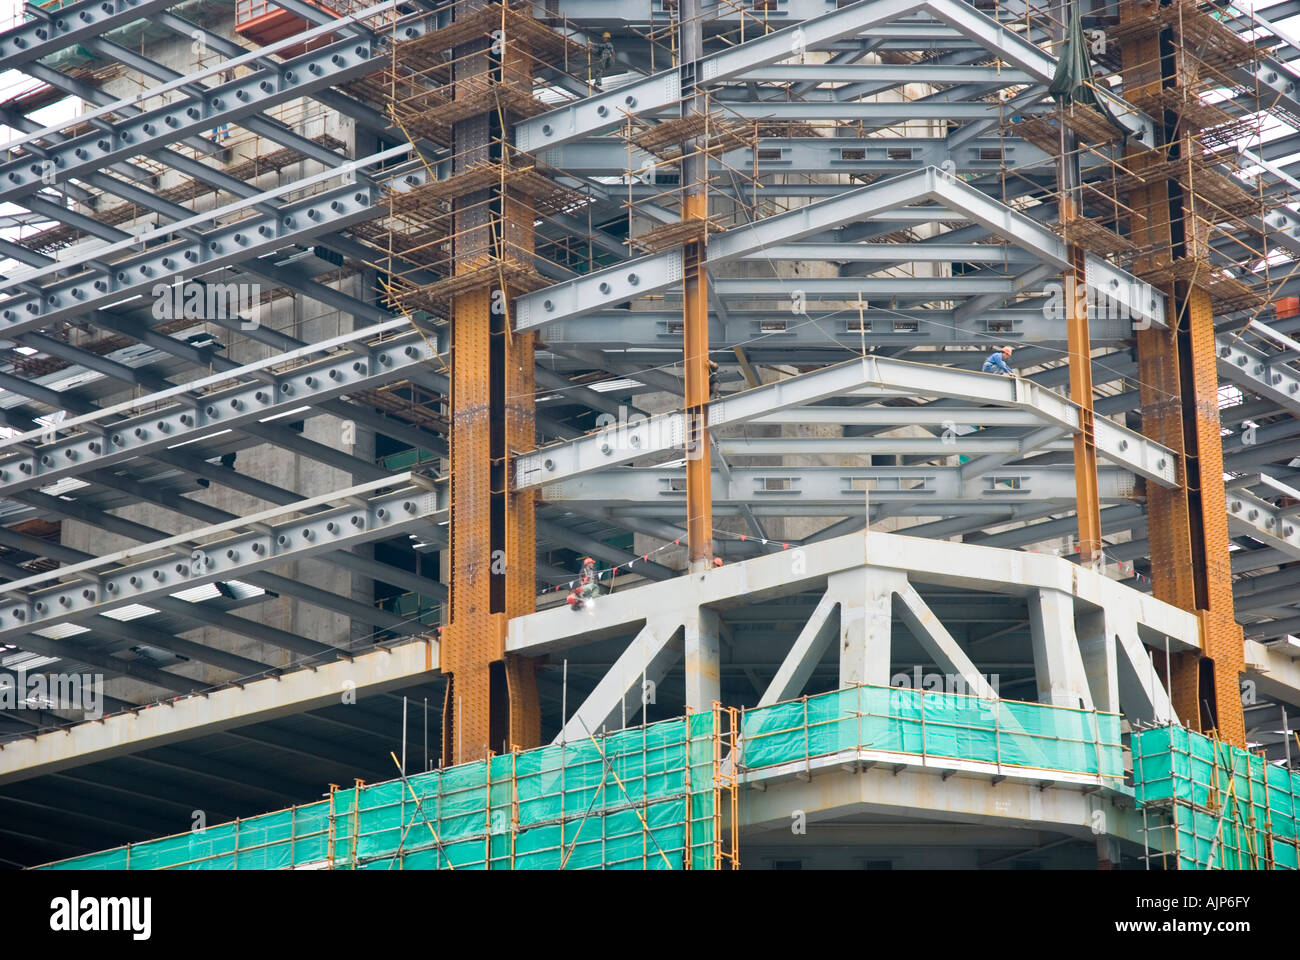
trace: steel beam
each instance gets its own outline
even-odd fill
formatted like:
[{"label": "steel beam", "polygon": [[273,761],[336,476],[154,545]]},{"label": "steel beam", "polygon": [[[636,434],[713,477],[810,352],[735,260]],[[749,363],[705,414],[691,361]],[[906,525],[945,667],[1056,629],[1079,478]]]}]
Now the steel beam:
[{"label": "steel beam", "polygon": [[[383,332],[392,332],[407,325],[401,320],[351,333],[315,348],[301,348],[206,379],[235,385],[201,393],[208,384],[193,381],[49,428],[49,435],[80,426],[83,431],[36,447],[30,454],[0,461],[0,494],[46,485],[65,476],[74,476],[139,456],[148,455],[217,433],[269,420],[286,411],[389,383],[437,356],[425,335],[413,332],[373,345],[364,343]],[[281,373],[272,369],[345,344],[362,350],[302,364]],[[106,421],[106,415],[122,409],[152,409],[147,413]],[[0,440],[0,450],[16,442]],[[177,397],[177,402],[161,405],[170,397]],[[17,438],[20,443],[32,438],[30,434]]]},{"label": "steel beam", "polygon": [[[109,267],[105,263],[120,254],[128,255],[175,240],[177,234],[192,241],[198,228],[213,225],[227,217],[243,218],[252,210],[271,217],[286,210],[274,202],[291,193],[312,192],[336,178],[345,178],[343,186],[355,185],[362,188],[371,187],[370,181],[358,171],[407,155],[411,148],[406,144],[352,162],[340,169],[331,169],[260,191],[223,175],[207,174],[215,181],[214,188],[226,188],[223,178],[230,181],[230,190],[238,197],[235,201],[197,213],[165,201],[153,200],[175,222],[134,235],[86,218],[86,231],[109,241],[104,245],[88,245],[62,260],[0,279],[0,290],[7,291],[16,287],[26,287],[47,276],[89,269],[110,272],[121,269],[122,260]],[[168,263],[160,277],[187,267],[193,272],[202,263],[186,257],[184,262]],[[257,224],[242,224],[264,237],[269,234]],[[309,221],[324,218],[324,211],[304,214]],[[60,208],[55,215],[55,220],[76,214]],[[330,207],[333,213],[344,212],[342,207]]]},{"label": "steel beam", "polygon": [[957,64],[898,64],[881,62],[841,64],[781,63],[755,68],[740,75],[737,79],[741,82],[770,82],[807,81],[817,83],[882,83],[891,86],[911,84],[980,84],[998,87],[1029,84],[1035,79],[1023,70],[1001,68],[996,66]]},{"label": "steel beam", "polygon": [[[1033,43],[994,20],[954,0],[865,0],[802,22],[799,26],[766,35],[700,59],[694,66],[700,82],[713,85],[745,76],[748,72],[790,57],[793,52],[818,49],[871,30],[874,36],[887,36],[891,31],[911,38],[935,25],[923,23],[890,23],[921,11],[948,25],[937,32],[947,39],[953,35],[949,27],[1043,83],[1051,82],[1057,61]],[[614,129],[629,116],[656,111],[676,103],[683,93],[680,73],[669,69],[517,124],[515,145],[526,152],[550,148],[572,140]],[[1153,121],[1109,92],[1099,91],[1126,128],[1133,132],[1135,140],[1148,146],[1154,144]]]},{"label": "steel beam", "polygon": [[911,101],[847,102],[828,100],[823,102],[727,102],[727,111],[745,119],[781,122],[796,121],[846,121],[860,123],[867,128],[877,128],[912,122],[940,122],[947,120],[962,123],[1000,120],[1004,106],[998,102],[936,102],[930,103]]},{"label": "steel beam", "polygon": [[[569,21],[581,21],[585,27],[607,26],[614,30],[654,26],[662,28],[668,24],[669,14],[663,9],[656,10],[652,0],[635,0],[611,5],[608,0],[556,0],[545,4],[540,0],[535,1],[537,16],[557,16]],[[789,22],[810,19],[836,9],[837,0],[783,0],[780,4],[759,12],[758,16],[769,22],[783,25]],[[703,0],[702,8],[707,22],[734,23],[742,20],[752,25],[757,13],[733,5],[725,0]]]},{"label": "steel beam", "polygon": [[[835,40],[855,35],[872,26],[912,12],[925,4],[916,0],[866,0],[803,22],[796,37],[794,27],[751,40],[722,52],[706,56],[693,64],[696,80],[702,87],[738,77],[750,69],[783,60],[800,48],[813,49]],[[552,148],[573,140],[610,130],[625,122],[626,117],[663,109],[677,103],[683,94],[681,73],[672,68],[519,123],[515,127],[515,146],[529,152]]]},{"label": "steel beam", "polygon": [[[1056,424],[1073,432],[1079,430],[1078,407],[1051,391],[1023,379],[997,377],[967,371],[909,363],[871,356],[713,401],[708,412],[710,430],[748,422],[760,416],[838,396],[921,395],[947,397],[1037,411],[1046,425]],[[547,447],[517,459],[514,481],[517,489],[526,489],[614,466],[654,454],[685,448],[686,436],[684,415],[680,412],[608,427],[598,433]],[[1096,424],[1097,449],[1103,457],[1167,487],[1175,484],[1173,453],[1135,432],[1102,418]]]},{"label": "steel beam", "polygon": [[900,617],[924,650],[941,670],[953,677],[961,677],[971,695],[990,700],[998,698],[996,692],[910,582],[904,583],[894,592],[894,606]]},{"label": "steel beam", "polygon": [[825,592],[805,623],[771,681],[762,693],[756,706],[763,707],[800,696],[814,670],[838,634],[839,628],[838,600]]},{"label": "steel beam", "polygon": [[[1277,506],[1242,489],[1228,489],[1227,494],[1228,525],[1234,534],[1245,534],[1292,557],[1300,558],[1300,523],[1292,509]],[[1288,488],[1280,490],[1274,492],[1290,499],[1297,491]]]},{"label": "steel beam", "polygon": [[1113,642],[1116,656],[1118,700],[1125,716],[1132,720],[1158,724],[1178,721],[1165,686],[1153,668],[1151,653],[1160,658],[1164,650],[1149,651],[1141,643],[1135,624],[1107,616],[1107,639]]},{"label": "steel beam", "polygon": [[1237,338],[1225,335],[1215,338],[1218,353],[1217,368],[1220,377],[1254,394],[1269,399],[1293,415],[1300,416],[1300,373],[1287,362],[1280,362],[1255,346]]},{"label": "steel beam", "polygon": [[[862,314],[867,330],[859,332],[857,311],[850,317],[840,310],[809,310],[806,316],[792,316],[788,310],[729,310],[726,319],[716,312],[711,317],[710,343],[716,349],[771,350],[780,355],[821,350],[842,354],[848,351],[859,352],[863,335],[875,346],[953,345],[985,347],[992,341],[1059,346],[1067,342],[1061,321],[1048,318],[1044,306],[989,310],[960,323],[952,310],[875,307],[869,300]],[[673,350],[680,333],[680,316],[674,312],[613,309],[599,311],[550,324],[546,329],[546,342],[561,349],[566,343],[610,350]],[[1133,322],[1119,317],[1090,317],[1090,331],[1094,346],[1121,347],[1132,341]]]},{"label": "steel beam", "polygon": [[[931,166],[799,207],[715,236],[708,245],[710,266],[751,256],[767,256],[768,249],[781,248],[847,223],[906,209],[916,213],[915,204],[925,200],[938,205],[925,211],[932,221],[957,216],[975,223],[1050,265],[1063,269],[1069,266],[1068,252],[1059,237],[1051,230]],[[671,250],[597,271],[519,298],[515,304],[515,329],[525,330],[576,317],[675,287],[685,276],[682,250]],[[801,290],[810,301],[872,295],[933,301],[987,293],[1011,295],[1019,289],[1012,280],[996,277],[905,278],[826,278],[718,280],[715,285],[719,294],[752,300],[770,297],[789,299]],[[1138,317],[1153,318],[1164,314],[1164,297],[1153,287],[1091,256],[1088,265],[1102,295],[1121,300],[1127,310],[1147,307]]]},{"label": "steel beam", "polygon": [[[245,579],[266,566],[399,533],[416,523],[433,521],[446,507],[438,503],[439,495],[410,474],[398,474],[387,480],[361,485],[342,492],[187,533],[4,585],[11,602],[0,605],[0,638],[21,635],[44,625],[173,594],[179,589],[220,580]],[[273,521],[339,499],[349,499],[351,504],[272,525]],[[363,500],[364,494],[395,486],[398,490]],[[82,582],[46,585],[70,576]],[[240,530],[251,530],[218,540],[207,539]],[[163,559],[136,561],[137,557],[161,554]],[[124,564],[100,571],[111,564]]]},{"label": "steel beam", "polygon": [[145,294],[160,286],[170,286],[171,279],[182,272],[191,276],[271,253],[379,215],[377,188],[353,184],[330,190],[284,207],[275,214],[250,217],[231,225],[219,226],[192,239],[181,239],[114,264],[112,270],[96,270],[50,286],[37,295],[14,295],[0,302],[0,334],[11,337],[58,321],[92,314],[96,310]]},{"label": "steel beam", "polygon": [[925,459],[940,459],[955,455],[1011,454],[999,459],[1004,463],[1047,452],[1069,451],[1073,448],[1069,441],[1028,444],[1023,437],[1011,436],[981,436],[977,433],[961,435],[948,434],[934,437],[816,437],[798,436],[717,438],[717,447],[727,456],[862,456],[892,453]]},{"label": "steel beam", "polygon": [[564,725],[552,742],[557,744],[572,741],[584,741],[598,731],[619,729],[634,721],[649,700],[650,693],[682,655],[681,629],[679,624],[652,620],[643,626],[628,646],[604,674],[594,689],[572,715],[564,720]]},{"label": "steel beam", "polygon": [[[919,515],[940,516],[969,503],[1010,506],[1017,503],[1056,504],[1063,510],[1074,506],[1073,469],[1069,464],[1056,466],[1009,466],[980,477],[964,477],[960,467],[808,466],[730,467],[729,478],[715,470],[712,487],[714,504],[723,507],[750,505],[757,515],[808,515],[860,513],[866,491],[873,503],[915,504]],[[571,503],[614,508],[615,516],[681,516],[685,502],[684,471],[681,467],[647,468],[636,467],[595,473],[543,485],[541,500],[558,505]],[[1131,503],[1137,492],[1133,477],[1126,469],[1104,467],[1099,471],[1100,497],[1106,503]]]},{"label": "steel beam", "polygon": [[[711,162],[710,169],[716,172],[757,169],[760,176],[779,173],[878,173],[897,174],[910,172],[920,166],[950,167],[957,173],[996,173],[1004,164],[1023,169],[1046,164],[1052,159],[1037,147],[1016,138],[982,137],[957,145],[938,137],[905,136],[884,138],[763,138],[761,146],[731,150]],[[647,171],[654,156],[633,147],[629,156],[628,144],[610,137],[592,137],[542,152],[540,160],[577,177],[625,176],[631,171]],[[640,176],[650,187],[658,184],[647,173]]]},{"label": "steel beam", "polygon": [[910,582],[1026,598],[1040,589],[1063,591],[1091,609],[1105,608],[1137,622],[1156,634],[1169,637],[1174,653],[1199,649],[1199,625],[1195,614],[1184,611],[1060,558],[893,534],[858,533],[802,545],[798,551],[781,550],[721,566],[704,575],[642,585],[602,597],[589,617],[577,618],[566,606],[512,619],[505,644],[508,651],[537,655],[584,644],[601,637],[614,636],[644,622],[646,610],[671,611],[672,617],[700,605],[717,610],[825,589],[828,577],[841,571],[904,572]]},{"label": "steel beam", "polygon": [[83,0],[60,7],[48,18],[36,17],[0,33],[0,71],[18,68],[23,64],[49,56],[89,38],[103,35],[114,29],[147,17],[171,5],[176,0]]},{"label": "steel beam", "polygon": [[[133,116],[122,116],[106,129],[97,129],[42,148],[44,156],[26,155],[0,162],[0,180],[5,198],[13,202],[45,188],[51,170],[61,179],[74,179],[112,163],[143,154],[288,101],[358,77],[377,68],[375,52],[369,40],[351,38],[311,50],[280,65],[256,69],[210,89],[197,82],[204,77],[235,66],[237,59],[161,85],[125,102],[135,104],[147,97],[160,97],[167,92],[179,93],[165,105]],[[10,145],[10,149],[39,140],[43,135],[112,113],[117,104],[108,104],[66,123],[32,132]],[[253,59],[264,55],[265,50],[248,55]]]}]

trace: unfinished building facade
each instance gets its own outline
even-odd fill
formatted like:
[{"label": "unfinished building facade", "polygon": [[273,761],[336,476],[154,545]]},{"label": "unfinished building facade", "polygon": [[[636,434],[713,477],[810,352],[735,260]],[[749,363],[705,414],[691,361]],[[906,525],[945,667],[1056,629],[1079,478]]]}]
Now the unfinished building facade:
[{"label": "unfinished building facade", "polygon": [[9,866],[445,868],[1298,867],[1300,656],[1300,393],[1299,213],[1300,107],[1288,2],[1250,12],[1226,3],[960,0],[186,0],[61,0],[25,9],[2,33],[0,240],[0,861]]}]

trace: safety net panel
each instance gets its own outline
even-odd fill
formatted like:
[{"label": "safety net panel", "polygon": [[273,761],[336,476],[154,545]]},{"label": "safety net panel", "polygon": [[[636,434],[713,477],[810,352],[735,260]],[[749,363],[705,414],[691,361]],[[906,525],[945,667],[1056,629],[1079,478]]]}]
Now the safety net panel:
[{"label": "safety net panel", "polygon": [[1177,869],[1297,869],[1300,863],[1298,855],[1297,816],[1300,793],[1300,773],[1267,763],[1264,757],[1176,725],[1136,731],[1132,738],[1134,794],[1144,813],[1149,853],[1155,862]]},{"label": "safety net panel", "polygon": [[407,778],[331,792],[328,800],[50,864],[48,869],[713,869],[718,825],[715,789],[719,752],[715,747],[716,714],[702,711],[684,717],[413,775]]},{"label": "safety net panel", "polygon": [[866,751],[987,764],[995,768],[1018,767],[1122,779],[1124,774],[1119,715],[1007,700],[989,700],[961,694],[910,688],[861,685],[744,712],[742,768],[752,770],[849,752]]}]

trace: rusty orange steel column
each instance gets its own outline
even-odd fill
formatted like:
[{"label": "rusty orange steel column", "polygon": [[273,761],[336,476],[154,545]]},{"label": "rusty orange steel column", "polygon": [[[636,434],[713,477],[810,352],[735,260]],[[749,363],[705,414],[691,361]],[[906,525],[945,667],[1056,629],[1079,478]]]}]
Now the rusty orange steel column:
[{"label": "rusty orange steel column", "polygon": [[[687,473],[687,527],[691,570],[705,568],[711,563],[713,554],[712,531],[711,447],[707,423],[709,391],[708,352],[708,279],[705,263],[705,246],[702,241],[686,244],[684,252],[684,340]],[[697,203],[687,203],[690,207],[707,205],[707,197],[700,195]],[[684,217],[695,216],[684,209]]]},{"label": "rusty orange steel column", "polygon": [[1214,710],[1206,722],[1212,722],[1223,740],[1245,748],[1244,710],[1239,679],[1245,668],[1243,632],[1235,614],[1223,467],[1222,430],[1218,402],[1217,351],[1213,326],[1214,318],[1210,297],[1204,288],[1192,285],[1184,296],[1185,316],[1180,319],[1179,336],[1190,359],[1192,397],[1183,396],[1189,410],[1196,456],[1188,456],[1189,501],[1193,506],[1194,556],[1204,571],[1204,599],[1199,611],[1203,651],[1213,689],[1200,689],[1198,700],[1209,700]]},{"label": "rusty orange steel column", "polygon": [[[1079,409],[1079,429],[1073,440],[1079,563],[1094,568],[1103,558],[1094,405],[1086,273],[1084,250],[1071,240],[1076,220],[1082,216],[1080,158],[1077,138],[1065,121],[1066,103],[1061,103],[1058,108],[1060,154],[1057,164],[1059,202],[1058,217],[1064,236],[1069,264],[1063,275],[1067,333],[1069,396]],[[1059,44],[1064,43],[1069,4],[1058,4],[1055,9],[1062,15],[1052,26],[1053,39]]]},{"label": "rusty orange steel column", "polygon": [[[1234,616],[1223,477],[1212,303],[1207,292],[1194,282],[1171,284],[1167,328],[1138,329],[1136,336],[1143,434],[1173,450],[1178,488],[1171,490],[1153,483],[1146,484],[1153,593],[1158,598],[1199,614],[1203,651],[1173,655],[1167,685],[1179,719],[1194,730],[1214,725],[1225,740],[1244,747],[1244,717],[1239,690],[1239,676],[1244,667],[1242,632]],[[1206,259],[1203,241],[1194,213],[1195,198],[1187,196],[1176,180],[1153,178],[1131,196],[1130,238],[1145,252],[1133,265],[1139,275],[1173,265],[1175,259],[1193,262]],[[1167,28],[1134,33],[1124,44],[1122,57],[1126,96],[1132,101],[1184,83],[1188,60],[1173,49]],[[1189,149],[1197,149],[1189,137],[1176,141],[1174,128],[1157,120],[1158,150],[1128,149],[1124,164],[1138,175],[1167,158],[1185,158]],[[1151,19],[1159,4],[1137,2],[1119,5],[1121,23]],[[1164,657],[1155,657],[1157,670],[1164,675]]]},{"label": "rusty orange steel column", "polygon": [[[707,274],[708,158],[704,142],[692,141],[683,144],[681,177],[683,188],[682,220],[698,222],[697,239],[683,246],[684,334],[687,500],[687,523],[690,569],[695,571],[707,568],[712,563],[713,547],[711,447],[707,425],[709,394],[709,279]],[[685,114],[701,114],[708,110],[705,95],[695,91],[697,63],[703,52],[702,29],[699,0],[683,0],[680,30]]]},{"label": "rusty orange steel column", "polygon": [[[453,257],[456,276],[475,274],[482,277],[453,298],[451,313],[452,349],[450,459],[450,619],[442,634],[441,663],[447,682],[443,713],[443,762],[466,762],[511,749],[536,746],[540,740],[540,719],[533,661],[504,654],[507,620],[535,609],[535,531],[533,494],[510,491],[509,478],[513,454],[534,447],[533,337],[511,333],[508,306],[514,293],[505,280],[508,268],[530,263],[533,247],[533,210],[531,201],[511,191],[504,172],[500,183],[456,198]],[[491,103],[480,114],[453,124],[453,176],[493,163],[508,171],[509,115]],[[495,57],[485,29],[484,38],[455,48],[457,100],[471,77],[474,91],[486,82],[531,84],[532,60],[510,37]],[[457,9],[457,18],[500,9],[499,4],[467,0]]]},{"label": "rusty orange steel column", "polygon": [[[1171,489],[1150,482],[1146,486],[1152,585],[1155,597],[1190,611],[1196,610],[1195,573],[1191,556],[1191,528],[1187,493],[1178,351],[1175,344],[1176,309],[1171,300],[1166,328],[1150,327],[1136,331],[1142,433],[1174,451],[1177,488]],[[1168,181],[1154,177],[1131,196],[1130,237],[1140,248],[1151,252],[1135,261],[1134,270],[1140,275],[1167,262],[1172,241]],[[1159,94],[1163,86],[1159,30],[1153,30],[1126,43],[1121,51],[1126,95],[1135,98]],[[1156,670],[1162,675],[1179,719],[1193,729],[1200,730],[1199,683],[1199,657],[1194,653],[1171,657],[1172,676],[1164,676],[1164,658],[1156,657]],[[1126,151],[1125,164],[1137,174],[1159,162],[1163,154],[1138,147]],[[1120,9],[1121,22],[1151,17],[1155,2]]]},{"label": "rusty orange steel column", "polygon": [[[513,490],[513,457],[536,448],[535,383],[535,332],[517,333],[512,330],[513,318],[508,309],[519,291],[507,287],[501,302],[504,369],[503,373],[504,443],[500,458],[503,467],[495,493],[504,498],[504,613],[501,644],[504,659],[510,747],[531,748],[541,744],[540,708],[534,659],[504,653],[504,631],[509,619],[535,612],[537,599],[535,491]],[[501,254],[512,265],[528,265],[534,252],[536,209],[532,198],[506,186],[502,199],[504,245]],[[505,78],[531,87],[533,59],[513,43],[506,48],[503,69]],[[514,162],[507,156],[506,170]]]},{"label": "rusty orange steel column", "polygon": [[[1095,438],[1093,388],[1089,323],[1083,251],[1075,244],[1068,247],[1071,266],[1065,276],[1070,398],[1080,409],[1080,429],[1074,438],[1074,456],[1079,562],[1090,567],[1102,559],[1102,538],[1098,478],[1098,462]],[[1061,208],[1061,221],[1068,229],[1075,210],[1073,201],[1063,193]]]}]

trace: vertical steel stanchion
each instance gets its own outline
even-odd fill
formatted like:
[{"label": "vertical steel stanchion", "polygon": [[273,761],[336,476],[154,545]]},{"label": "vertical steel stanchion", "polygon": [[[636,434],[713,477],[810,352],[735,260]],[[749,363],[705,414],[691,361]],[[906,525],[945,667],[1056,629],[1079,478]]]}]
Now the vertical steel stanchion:
[{"label": "vertical steel stanchion", "polygon": [[1000,716],[1002,708],[1002,700],[999,698],[993,701],[994,716],[995,722],[995,759],[997,771],[997,775],[1001,776],[1000,732]]},{"label": "vertical steel stanchion", "polygon": [[810,754],[810,736],[808,722],[808,698],[805,694],[802,698],[803,712],[803,721],[806,775],[810,779],[811,775]]},{"label": "vertical steel stanchion", "polygon": [[855,749],[857,769],[861,773],[861,760],[860,755],[863,748],[862,719],[862,686],[861,682],[855,683],[856,693],[857,733]]},{"label": "vertical steel stanchion", "polygon": [[925,727],[926,723],[925,710],[925,689],[922,688],[918,690],[920,701],[920,715],[921,751],[921,757],[924,764],[927,757],[926,746]]}]

